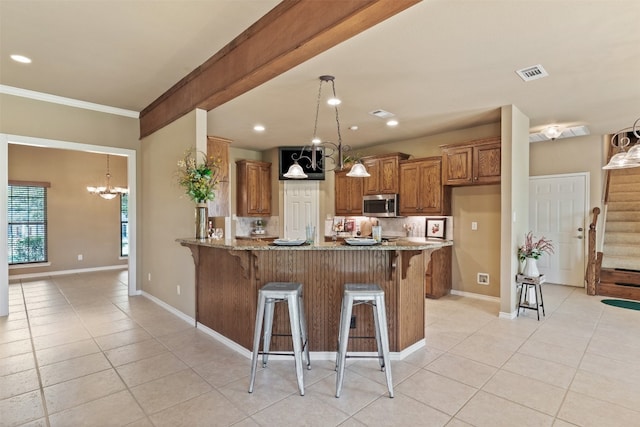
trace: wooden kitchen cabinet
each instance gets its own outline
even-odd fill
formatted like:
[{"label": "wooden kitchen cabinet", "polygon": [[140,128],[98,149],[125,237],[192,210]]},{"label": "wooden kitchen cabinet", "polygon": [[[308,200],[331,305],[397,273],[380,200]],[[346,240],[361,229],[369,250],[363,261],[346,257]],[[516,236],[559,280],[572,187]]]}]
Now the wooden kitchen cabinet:
[{"label": "wooden kitchen cabinet", "polygon": [[441,146],[443,152],[442,177],[443,185],[467,185],[490,184],[500,183],[501,165],[501,145],[500,138],[490,138],[488,139],[478,140],[463,144],[449,145]]},{"label": "wooden kitchen cabinet", "polygon": [[399,166],[400,172],[400,189],[399,193],[400,215],[449,215],[451,207],[451,187],[443,187],[441,170],[442,162],[442,156],[402,161]]},{"label": "wooden kitchen cabinet", "polygon": [[218,175],[219,181],[216,191],[214,189],[215,199],[208,202],[208,217],[223,217],[230,216],[229,179],[229,147],[231,140],[219,137],[212,136],[208,136],[207,141],[207,156],[219,160],[219,170]]},{"label": "wooden kitchen cabinet", "polygon": [[408,159],[409,155],[401,153],[393,153],[393,154],[365,157],[361,159],[361,161],[371,176],[364,179],[363,186],[363,195],[390,194],[395,194],[399,193],[399,161]]},{"label": "wooden kitchen cabinet", "polygon": [[450,293],[452,286],[452,246],[447,246],[439,249],[431,253],[431,259],[427,267],[425,278],[425,296],[429,298],[439,298]]},{"label": "wooden kitchen cabinet", "polygon": [[271,215],[271,163],[251,160],[240,160],[236,161],[237,169],[237,186],[236,215],[246,217],[267,217]]},{"label": "wooden kitchen cabinet", "polygon": [[347,216],[362,215],[363,178],[347,177],[348,170],[335,171],[335,215],[343,215]]}]

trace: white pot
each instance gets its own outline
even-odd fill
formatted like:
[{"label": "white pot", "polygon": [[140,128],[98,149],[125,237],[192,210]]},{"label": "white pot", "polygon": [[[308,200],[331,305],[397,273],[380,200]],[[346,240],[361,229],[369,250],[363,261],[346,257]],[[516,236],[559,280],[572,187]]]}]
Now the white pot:
[{"label": "white pot", "polygon": [[537,260],[534,258],[526,258],[525,263],[524,269],[522,274],[527,277],[536,278],[538,278],[540,274],[537,265]]}]

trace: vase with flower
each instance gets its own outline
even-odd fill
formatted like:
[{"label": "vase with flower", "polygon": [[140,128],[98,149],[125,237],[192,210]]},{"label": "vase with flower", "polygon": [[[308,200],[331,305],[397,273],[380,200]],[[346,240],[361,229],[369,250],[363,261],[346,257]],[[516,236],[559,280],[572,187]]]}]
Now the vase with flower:
[{"label": "vase with flower", "polygon": [[203,239],[207,237],[207,224],[208,216],[207,202],[215,199],[215,190],[219,182],[219,168],[220,160],[214,158],[194,149],[190,149],[185,152],[183,159],[178,161],[177,179],[180,186],[182,186],[189,198],[196,203],[195,217],[196,233],[196,239]]},{"label": "vase with flower", "polygon": [[532,232],[528,232],[525,238],[524,244],[518,247],[518,257],[520,261],[525,263],[522,273],[524,276],[537,278],[540,274],[537,265],[537,260],[545,253],[550,254],[554,253],[554,249],[552,241],[544,237],[537,239]]}]

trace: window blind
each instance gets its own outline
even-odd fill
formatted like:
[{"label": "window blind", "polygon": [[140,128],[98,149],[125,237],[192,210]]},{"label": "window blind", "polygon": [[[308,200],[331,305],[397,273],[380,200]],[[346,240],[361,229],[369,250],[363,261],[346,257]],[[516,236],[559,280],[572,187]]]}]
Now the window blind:
[{"label": "window blind", "polygon": [[22,264],[44,262],[48,261],[47,248],[47,191],[48,183],[23,185],[13,184],[8,185],[8,246],[9,264]]}]

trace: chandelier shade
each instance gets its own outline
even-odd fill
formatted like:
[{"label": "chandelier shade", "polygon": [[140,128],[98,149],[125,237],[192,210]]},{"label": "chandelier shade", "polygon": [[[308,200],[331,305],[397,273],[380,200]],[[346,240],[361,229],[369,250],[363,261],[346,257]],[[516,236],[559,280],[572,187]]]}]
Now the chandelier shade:
[{"label": "chandelier shade", "polygon": [[87,186],[86,188],[89,193],[98,195],[104,199],[109,200],[113,199],[120,194],[125,194],[129,192],[127,188],[117,187],[111,186],[110,181],[111,176],[110,171],[109,159],[109,155],[107,155],[107,163],[106,182],[106,186],[100,186],[96,187],[92,186]]},{"label": "chandelier shade", "polygon": [[[612,146],[618,150],[618,153],[612,156],[607,165],[602,168],[606,170],[631,168],[636,167],[640,167],[640,118],[637,118],[632,127],[626,128],[613,135],[610,142]],[[634,145],[632,143],[631,138],[628,134],[632,134],[635,139]],[[632,146],[627,150],[626,148]]]},{"label": "chandelier shade", "polygon": [[[344,169],[344,154],[352,149],[350,146],[342,144],[342,139],[339,116],[338,106],[341,102],[336,94],[335,85],[335,77],[330,75],[324,75],[319,77],[320,82],[318,92],[313,135],[310,146],[302,147],[300,153],[292,153],[291,158],[294,162],[283,176],[289,179],[306,179],[308,176],[300,164],[301,161],[313,171],[320,170],[324,171],[335,170],[339,171]],[[323,85],[326,83],[331,86],[331,96],[327,103],[333,107],[335,114],[335,119],[337,130],[337,143],[322,140],[317,134],[318,122]],[[370,176],[367,172],[365,167],[360,163],[356,163],[346,176],[352,177],[366,177]]]}]

